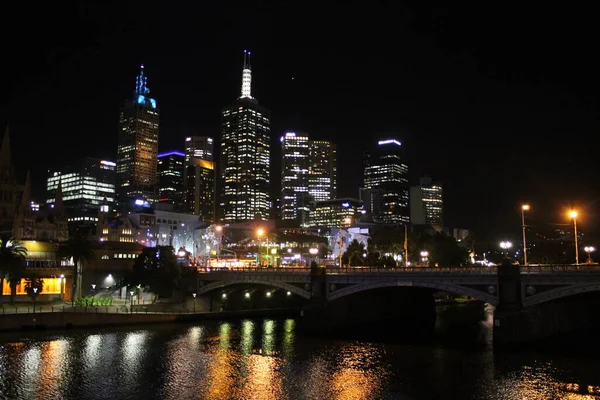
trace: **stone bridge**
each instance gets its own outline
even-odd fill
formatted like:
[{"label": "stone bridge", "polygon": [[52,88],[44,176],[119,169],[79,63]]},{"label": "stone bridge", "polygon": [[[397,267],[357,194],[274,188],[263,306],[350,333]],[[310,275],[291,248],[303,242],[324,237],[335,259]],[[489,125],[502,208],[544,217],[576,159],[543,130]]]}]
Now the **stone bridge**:
[{"label": "stone bridge", "polygon": [[[505,267],[437,267],[391,268],[352,267],[348,268],[320,268],[312,272],[309,268],[252,268],[199,270],[199,295],[232,285],[246,284],[256,284],[283,289],[309,300],[316,296],[323,297],[329,302],[354,293],[385,287],[421,287],[445,291],[474,298],[497,306],[500,302],[499,270]],[[517,297],[522,306],[526,307],[552,300],[581,293],[600,291],[600,265],[546,265],[544,266],[532,266],[510,267],[518,271],[515,290],[511,297]],[[317,283],[322,289],[316,288]]]}]

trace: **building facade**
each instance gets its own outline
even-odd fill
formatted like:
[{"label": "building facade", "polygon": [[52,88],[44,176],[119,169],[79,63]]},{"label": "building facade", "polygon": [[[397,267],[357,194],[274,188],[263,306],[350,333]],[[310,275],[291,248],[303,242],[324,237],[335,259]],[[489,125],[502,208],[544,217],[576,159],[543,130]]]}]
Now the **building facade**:
[{"label": "building facade", "polygon": [[314,207],[310,212],[310,216],[308,222],[304,225],[307,227],[327,229],[332,228],[347,228],[356,224],[365,212],[362,200],[350,198],[342,198],[340,199],[334,199],[315,203]]},{"label": "building facade", "polygon": [[70,223],[85,224],[85,223],[94,224],[97,220],[97,214],[100,210],[100,206],[104,204],[113,207],[115,199],[115,162],[94,158],[86,157],[73,164],[49,171],[46,187],[46,205],[51,206],[55,201],[56,193],[59,185],[61,186],[63,201],[66,214]]},{"label": "building facade", "polygon": [[185,153],[173,151],[163,153],[157,155],[158,163],[157,167],[158,177],[158,186],[159,202],[173,205],[174,211],[181,211],[183,207],[184,169]]},{"label": "building facade", "polygon": [[120,113],[119,124],[119,131],[116,168],[117,168],[117,193],[119,200],[125,203],[132,199],[141,198],[151,203],[158,200],[157,187],[157,164],[159,129],[159,110],[155,99],[148,97],[149,91],[143,65],[137,77],[135,91],[132,99],[125,100],[125,104]]},{"label": "building facade", "polygon": [[406,164],[400,141],[393,139],[379,141],[377,150],[365,153],[364,164],[363,188],[361,190],[361,198],[364,202],[366,210],[370,213],[374,222],[388,224],[405,224],[410,222],[409,205],[408,165]]},{"label": "building facade", "polygon": [[202,136],[186,137],[185,150],[184,189],[183,194],[184,198],[184,202],[183,212],[191,214],[197,215],[201,221],[205,221],[211,223],[216,220],[216,171],[215,164],[213,160],[214,146],[214,142],[213,138]]},{"label": "building facade", "polygon": [[13,223],[12,236],[18,240],[35,240],[57,242],[67,241],[69,237],[68,222],[62,195],[61,185],[60,181],[55,191],[55,196],[52,203],[49,203],[48,212],[33,211],[31,205],[31,190],[30,175],[28,172],[20,205],[14,219]]},{"label": "building facade", "polygon": [[288,132],[279,139],[282,145],[281,178],[281,207],[280,211],[282,220],[296,220],[303,224],[307,219],[310,208],[309,181],[310,149],[308,135],[300,133]]},{"label": "building facade", "polygon": [[410,201],[411,223],[414,225],[432,225],[443,226],[443,192],[442,185],[432,181],[431,177],[421,177],[419,185],[410,187]]},{"label": "building facade", "polygon": [[221,118],[220,196],[220,220],[226,223],[259,219],[263,220],[268,219],[270,211],[268,205],[270,190],[270,112],[259,105],[257,100],[251,96],[251,83],[250,52],[245,52],[241,95],[233,105],[223,108]]},{"label": "building facade", "polygon": [[308,184],[309,192],[311,199],[315,202],[330,200],[337,198],[337,149],[336,145],[328,141],[312,140],[308,143],[310,152],[309,159]]},{"label": "building facade", "polygon": [[1,148],[0,149],[0,232],[5,233],[11,233],[15,215],[19,205],[19,201],[23,189],[22,185],[18,183],[13,165],[8,126],[4,134]]}]

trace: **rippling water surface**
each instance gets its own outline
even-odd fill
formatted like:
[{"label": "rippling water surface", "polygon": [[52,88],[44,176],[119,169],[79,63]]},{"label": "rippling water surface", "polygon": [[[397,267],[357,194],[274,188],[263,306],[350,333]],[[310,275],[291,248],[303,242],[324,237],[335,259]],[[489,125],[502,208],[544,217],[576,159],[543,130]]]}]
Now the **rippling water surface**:
[{"label": "rippling water surface", "polygon": [[[195,325],[172,325],[145,327],[140,329],[116,329],[0,335],[0,399],[456,399],[600,399],[600,363],[593,354],[557,353],[537,350],[506,353],[493,352],[489,344],[489,328],[484,320],[479,323],[480,331],[475,333],[459,325],[455,330],[437,326],[446,339],[437,344],[417,345],[307,337],[298,334],[295,320],[262,319],[225,322],[208,322]],[[468,342],[478,341],[483,346],[464,346],[465,340],[448,340],[462,333],[472,338]]]}]

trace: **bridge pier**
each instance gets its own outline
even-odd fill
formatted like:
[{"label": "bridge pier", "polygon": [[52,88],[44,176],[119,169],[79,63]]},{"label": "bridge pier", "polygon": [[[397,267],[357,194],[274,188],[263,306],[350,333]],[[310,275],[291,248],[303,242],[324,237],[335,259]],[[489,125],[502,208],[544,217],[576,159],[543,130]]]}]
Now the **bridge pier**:
[{"label": "bridge pier", "polygon": [[591,327],[597,320],[598,310],[600,306],[600,296],[595,292],[524,307],[525,289],[519,267],[506,263],[498,268],[499,303],[494,311],[493,341],[495,346],[514,345],[531,343],[554,335]]}]

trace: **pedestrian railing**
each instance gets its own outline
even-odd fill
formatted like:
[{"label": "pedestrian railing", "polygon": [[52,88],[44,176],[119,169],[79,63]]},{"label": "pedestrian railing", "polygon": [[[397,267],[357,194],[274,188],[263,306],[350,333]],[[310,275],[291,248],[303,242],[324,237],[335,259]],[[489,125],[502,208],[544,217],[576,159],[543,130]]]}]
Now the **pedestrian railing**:
[{"label": "pedestrian railing", "polygon": [[58,313],[82,313],[125,314],[188,314],[207,313],[207,311],[202,311],[191,308],[175,308],[153,309],[146,307],[117,306],[95,307],[90,306],[86,307],[54,306],[49,306],[26,307],[4,307],[0,309],[0,315],[31,314]]}]

